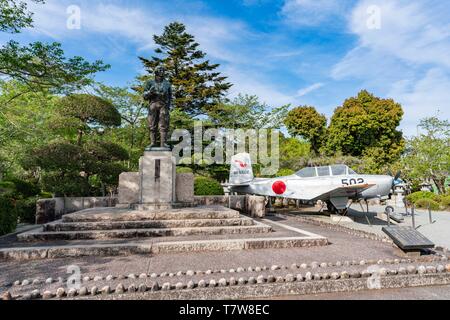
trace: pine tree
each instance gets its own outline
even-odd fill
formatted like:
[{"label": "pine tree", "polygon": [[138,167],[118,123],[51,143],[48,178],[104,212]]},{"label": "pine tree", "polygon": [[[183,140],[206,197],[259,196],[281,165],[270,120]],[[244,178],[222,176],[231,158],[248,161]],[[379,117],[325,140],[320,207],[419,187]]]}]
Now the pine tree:
[{"label": "pine tree", "polygon": [[[207,114],[209,109],[215,105],[219,100],[223,99],[232,84],[226,82],[227,78],[221,75],[221,73],[216,71],[220,64],[211,64],[209,60],[205,59],[206,54],[199,49],[199,45],[193,36],[186,32],[186,28],[184,24],[178,22],[174,22],[166,26],[161,36],[155,35],[154,40],[159,47],[154,51],[159,56],[148,59],[140,57],[150,75],[157,65],[162,65],[166,68],[167,74],[173,86],[174,107],[185,112],[191,116],[197,116]],[[149,79],[148,75],[142,79]]]}]

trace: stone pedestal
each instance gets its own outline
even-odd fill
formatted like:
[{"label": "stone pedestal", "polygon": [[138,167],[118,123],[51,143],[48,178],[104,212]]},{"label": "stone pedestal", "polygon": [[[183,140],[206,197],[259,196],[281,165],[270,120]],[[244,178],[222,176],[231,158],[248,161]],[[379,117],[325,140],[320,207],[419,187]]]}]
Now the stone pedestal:
[{"label": "stone pedestal", "polygon": [[140,177],[139,173],[135,172],[124,172],[119,177],[119,187],[118,191],[119,195],[119,204],[125,204],[125,205],[129,204],[138,203],[140,200],[139,196],[140,182]]},{"label": "stone pedestal", "polygon": [[140,160],[139,185],[140,189],[139,196],[139,204],[146,204],[169,205],[176,202],[175,192],[176,162],[175,158],[170,151],[145,151],[144,155]]}]

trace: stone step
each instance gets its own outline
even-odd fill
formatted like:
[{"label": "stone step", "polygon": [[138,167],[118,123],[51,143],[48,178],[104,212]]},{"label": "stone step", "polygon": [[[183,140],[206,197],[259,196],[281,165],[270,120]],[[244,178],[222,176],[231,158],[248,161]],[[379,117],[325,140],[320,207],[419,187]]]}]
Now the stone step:
[{"label": "stone step", "polygon": [[142,229],[165,228],[183,228],[206,227],[233,226],[250,226],[254,225],[253,219],[241,217],[243,218],[225,219],[199,219],[177,220],[159,220],[137,221],[116,221],[94,222],[70,222],[62,223],[60,222],[48,224],[44,226],[44,232],[77,231],[104,230]]},{"label": "stone step", "polygon": [[235,219],[240,218],[240,214],[238,211],[219,206],[207,206],[203,207],[187,208],[166,210],[144,211],[138,211],[126,209],[109,208],[97,209],[89,209],[63,216],[63,222],[94,222],[117,221],[135,221],[158,220],[164,220],[211,219]]},{"label": "stone step", "polygon": [[51,232],[28,232],[18,235],[18,240],[31,242],[36,241],[71,240],[93,240],[116,239],[146,238],[159,237],[183,236],[200,235],[205,236],[231,234],[248,234],[267,233],[272,232],[272,227],[259,223],[255,225],[249,226],[232,226],[210,227],[184,228],[171,228],[149,229],[136,229],[92,231],[73,231]]}]

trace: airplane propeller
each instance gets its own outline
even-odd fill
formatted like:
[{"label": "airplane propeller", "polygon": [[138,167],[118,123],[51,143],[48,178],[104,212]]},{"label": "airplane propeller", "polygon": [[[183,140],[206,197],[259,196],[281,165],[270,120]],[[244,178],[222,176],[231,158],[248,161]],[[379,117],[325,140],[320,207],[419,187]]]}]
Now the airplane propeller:
[{"label": "airplane propeller", "polygon": [[399,180],[401,176],[402,172],[399,170],[395,175],[395,177],[393,174],[391,170],[389,168],[388,171],[388,175],[392,177],[393,177],[393,187],[397,185],[398,183],[399,185]]}]

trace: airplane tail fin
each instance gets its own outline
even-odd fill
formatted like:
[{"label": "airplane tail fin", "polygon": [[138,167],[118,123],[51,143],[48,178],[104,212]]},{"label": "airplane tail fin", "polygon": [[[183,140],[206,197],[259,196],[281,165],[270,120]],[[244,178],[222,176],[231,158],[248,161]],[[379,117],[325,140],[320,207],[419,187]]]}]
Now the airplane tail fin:
[{"label": "airplane tail fin", "polygon": [[231,162],[231,166],[229,182],[232,185],[240,185],[251,182],[254,178],[253,173],[251,159],[250,155],[246,153],[242,153],[236,155],[232,157]]}]

